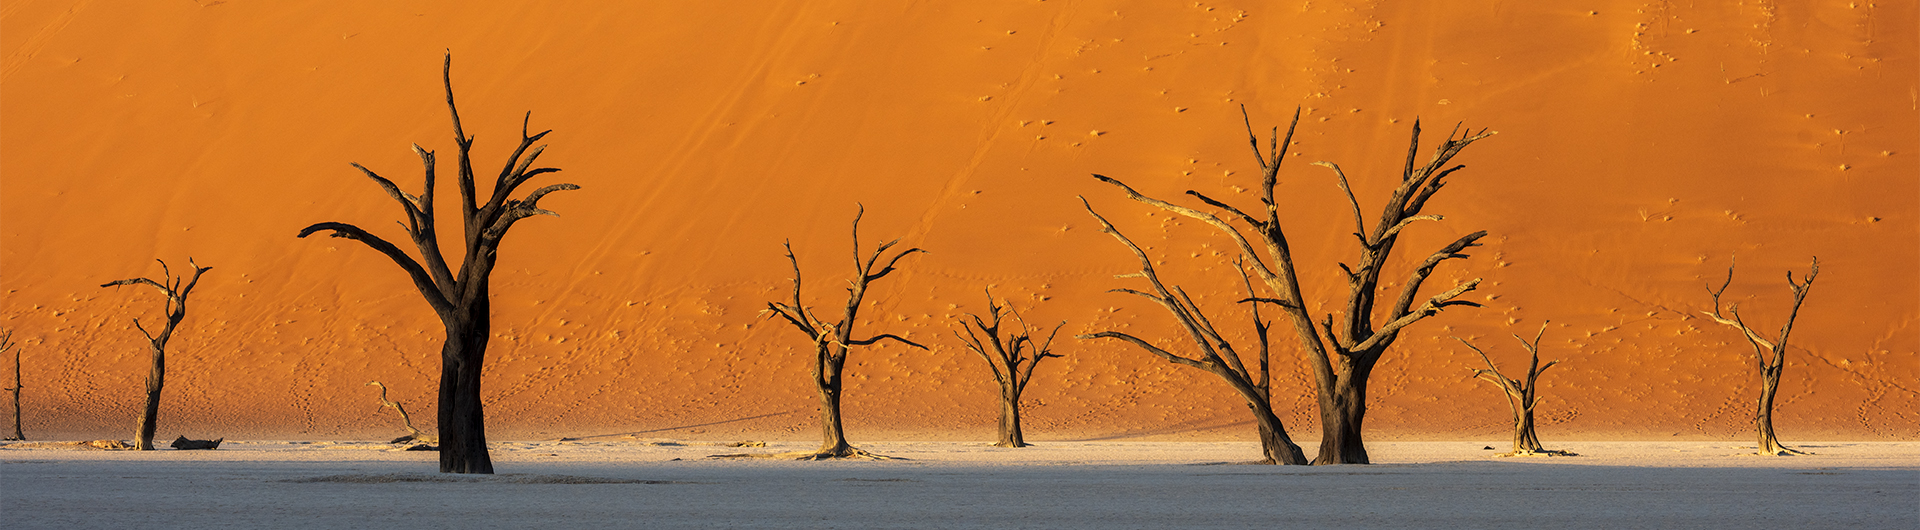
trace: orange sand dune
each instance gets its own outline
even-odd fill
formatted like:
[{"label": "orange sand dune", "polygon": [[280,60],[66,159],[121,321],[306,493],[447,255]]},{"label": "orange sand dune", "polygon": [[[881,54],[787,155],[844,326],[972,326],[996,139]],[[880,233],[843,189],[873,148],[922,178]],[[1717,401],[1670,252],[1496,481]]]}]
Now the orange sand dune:
[{"label": "orange sand dune", "polygon": [[[1501,133],[1468,149],[1450,186],[1428,210],[1448,218],[1408,230],[1401,265],[1473,229],[1492,233],[1471,260],[1444,264],[1429,289],[1480,276],[1482,309],[1458,308],[1411,329],[1376,376],[1368,429],[1385,438],[1502,437],[1508,414],[1496,390],[1466,377],[1480,360],[1448,337],[1471,338],[1514,367],[1523,353],[1507,335],[1548,327],[1543,356],[1564,361],[1543,377],[1542,437],[1745,438],[1757,383],[1741,336],[1696,316],[1735,253],[1742,268],[1728,295],[1759,328],[1777,328],[1789,303],[1783,275],[1819,255],[1823,270],[1795,330],[1777,421],[1782,438],[1914,439],[1920,431],[1920,72],[1915,5],[1907,2],[1445,2],[860,1],[548,2],[528,6],[469,2],[96,2],[15,0],[0,7],[0,289],[0,319],[24,345],[26,432],[34,438],[119,436],[131,429],[147,355],[131,320],[156,321],[161,300],[148,289],[99,289],[106,280],[158,274],[153,257],[212,265],[172,351],[160,436],[385,437],[401,431],[364,383],[380,379],[430,425],[439,325],[398,268],[354,241],[293,238],[308,223],[342,220],[398,239],[399,209],[346,163],[359,162],[417,191],[420,171],[408,144],[454,153],[439,84],[441,53],[455,53],[454,80],[483,176],[504,158],[526,110],[536,130],[554,128],[543,163],[566,170],[541,179],[584,186],[541,203],[564,217],[530,219],[509,236],[495,279],[495,333],[485,391],[494,439],[603,435],[809,439],[815,432],[802,336],[758,314],[790,277],[779,245],[790,238],[807,272],[812,303],[832,307],[849,264],[848,220],[864,203],[866,244],[894,237],[930,251],[876,286],[864,331],[898,333],[935,346],[932,352],[889,346],[856,352],[846,410],[853,438],[989,438],[996,399],[984,366],[949,336],[954,315],[981,310],[989,286],[1040,322],[1069,321],[1062,335],[1121,328],[1178,343],[1167,315],[1137,298],[1108,293],[1135,264],[1079,207],[1080,195],[1166,261],[1162,273],[1192,290],[1225,326],[1246,330],[1223,238],[1129,202],[1088,174],[1109,174],[1161,198],[1198,188],[1251,206],[1257,172],[1241,128],[1240,105],[1265,129],[1304,109],[1295,157],[1281,173],[1283,212],[1313,303],[1340,306],[1337,261],[1354,259],[1349,213],[1321,160],[1341,163],[1369,211],[1388,193],[1416,118],[1434,140],[1460,122]],[[1219,381],[1111,342],[1064,339],[1029,391],[1029,436],[1034,438],[1251,437],[1245,410]],[[1277,395],[1297,437],[1317,438],[1311,394],[1293,337],[1280,326]]]}]

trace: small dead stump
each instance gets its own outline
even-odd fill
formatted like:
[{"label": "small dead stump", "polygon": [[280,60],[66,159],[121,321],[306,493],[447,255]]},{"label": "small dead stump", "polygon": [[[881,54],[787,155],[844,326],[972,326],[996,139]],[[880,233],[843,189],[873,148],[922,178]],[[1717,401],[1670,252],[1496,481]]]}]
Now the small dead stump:
[{"label": "small dead stump", "polygon": [[171,443],[172,448],[178,450],[211,450],[218,449],[219,445],[224,441],[224,438],[219,438],[212,440],[194,440],[181,436]]}]

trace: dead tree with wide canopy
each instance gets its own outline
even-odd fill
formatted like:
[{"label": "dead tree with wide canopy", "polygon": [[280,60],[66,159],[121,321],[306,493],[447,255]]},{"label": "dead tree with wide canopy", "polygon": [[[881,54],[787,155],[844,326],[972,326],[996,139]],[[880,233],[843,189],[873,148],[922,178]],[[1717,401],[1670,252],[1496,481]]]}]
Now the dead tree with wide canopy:
[{"label": "dead tree with wide canopy", "polygon": [[1534,409],[1538,399],[1537,382],[1539,375],[1560,361],[1550,361],[1543,366],[1539,361],[1539,345],[1548,324],[1544,321],[1534,340],[1530,342],[1516,334],[1512,336],[1530,353],[1530,360],[1523,380],[1511,378],[1503,375],[1484,351],[1464,339],[1453,337],[1477,353],[1487,365],[1488,369],[1470,369],[1476,377],[1498,386],[1505,394],[1513,416],[1513,451],[1498,456],[1573,455],[1569,452],[1544,449],[1536,433]]},{"label": "dead tree with wide canopy", "polygon": [[164,261],[158,260],[163,270],[163,279],[158,281],[144,277],[112,281],[100,287],[110,287],[139,284],[152,286],[162,292],[167,299],[165,308],[166,320],[158,336],[152,333],[142,325],[138,319],[134,319],[135,326],[147,339],[150,349],[150,370],[146,383],[146,399],[136,430],[133,449],[145,451],[154,449],[153,440],[157,426],[157,415],[166,372],[165,363],[166,347],[178,325],[184,320],[188,296],[199,280],[212,267],[200,267],[189,257],[189,264],[194,272],[190,278],[173,277]]},{"label": "dead tree with wide canopy", "polygon": [[574,184],[554,184],[537,189],[516,200],[510,196],[530,179],[559,169],[533,166],[546,145],[535,146],[550,130],[528,135],[529,112],[523,120],[522,139],[499,173],[489,196],[477,196],[470,152],[475,138],[464,134],[451,87],[449,53],[443,63],[443,82],[458,152],[458,180],[463,248],[459,268],[454,270],[440,250],[436,228],[435,191],[436,153],[413,145],[424,167],[424,191],[418,196],[402,192],[395,183],[358,164],[352,164],[402,206],[406,221],[403,226],[421,256],[418,261],[391,243],[356,226],[337,222],[316,223],[298,232],[301,238],[326,230],[333,237],[357,240],[388,257],[406,272],[444,326],[437,422],[440,439],[440,471],[451,473],[493,473],[493,467],[487,451],[481,395],[482,370],[490,334],[490,281],[502,239],[518,221],[536,215],[558,215],[537,205],[550,192],[580,189]]},{"label": "dead tree with wide canopy", "polygon": [[1185,193],[1216,209],[1253,231],[1265,251],[1264,255],[1234,224],[1216,214],[1146,196],[1116,179],[1094,174],[1097,179],[1120,188],[1130,199],[1204,222],[1232,240],[1237,246],[1246,265],[1265,284],[1268,296],[1248,298],[1254,302],[1276,305],[1287,316],[1303,346],[1317,384],[1322,434],[1314,464],[1362,464],[1370,462],[1362,438],[1367,382],[1378,362],[1404,329],[1453,305],[1479,305],[1462,298],[1482,281],[1476,277],[1437,294],[1423,298],[1418,292],[1437,266],[1444,261],[1469,257],[1461,253],[1486,235],[1483,230],[1464,235],[1415,264],[1400,286],[1401,292],[1380,310],[1380,280],[1402,231],[1416,221],[1440,221],[1442,216],[1421,214],[1430,199],[1444,186],[1444,179],[1465,166],[1448,164],[1467,146],[1494,133],[1487,131],[1462,131],[1458,128],[1436,147],[1426,164],[1417,164],[1420,129],[1416,120],[1400,181],[1371,230],[1345,176],[1337,163],[1316,163],[1332,170],[1349,201],[1360,251],[1356,265],[1339,264],[1350,291],[1343,312],[1327,314],[1317,321],[1305,302],[1290,243],[1282,227],[1274,191],[1300,115],[1297,109],[1283,141],[1274,127],[1264,153],[1243,107],[1249,138],[1262,171],[1260,198],[1264,210],[1251,213],[1191,189]]},{"label": "dead tree with wide canopy", "polygon": [[[1052,342],[1065,321],[1057,325],[1043,341],[1034,341],[1033,331],[1015,308],[1000,305],[988,290],[988,316],[984,318],[972,313],[965,315],[972,320],[955,317],[965,334],[953,332],[966,348],[980,356],[988,365],[1000,390],[1001,406],[997,446],[1013,448],[1026,446],[1021,421],[1020,400],[1035,368],[1041,360],[1060,356],[1051,352]],[[1004,328],[1003,317],[1011,314],[1019,329]]]},{"label": "dead tree with wide canopy", "polygon": [[[1218,376],[1242,397],[1255,419],[1263,454],[1261,464],[1305,465],[1309,463],[1300,447],[1291,439],[1271,404],[1269,324],[1260,316],[1258,303],[1248,303],[1258,346],[1252,355],[1256,363],[1250,368],[1231,341],[1226,338],[1185,291],[1177,285],[1170,287],[1162,282],[1151,258],[1136,244],[1100,215],[1082,198],[1083,206],[1102,226],[1101,231],[1112,236],[1130,250],[1141,264],[1141,271],[1120,275],[1116,278],[1144,278],[1154,290],[1150,293],[1130,288],[1119,288],[1109,291],[1140,296],[1161,304],[1178,322],[1200,354],[1189,356],[1175,353],[1136,336],[1124,332],[1106,331],[1076,336],[1081,339],[1110,338],[1130,343],[1170,363],[1199,369]],[[1250,278],[1242,268],[1242,279],[1248,290],[1248,302],[1255,296]],[[1236,259],[1236,266],[1244,265]]]},{"label": "dead tree with wide canopy", "polygon": [[1723,312],[1721,297],[1733,281],[1734,265],[1730,260],[1727,279],[1718,289],[1708,288],[1715,308],[1711,312],[1701,311],[1704,315],[1716,322],[1739,330],[1753,347],[1755,364],[1761,383],[1761,394],[1757,402],[1754,423],[1756,429],[1758,455],[1782,456],[1806,453],[1783,446],[1777,439],[1773,426],[1772,413],[1779,384],[1783,372],[1788,339],[1805,298],[1820,269],[1816,256],[1804,281],[1795,282],[1792,270],[1786,273],[1788,285],[1792,294],[1793,302],[1786,319],[1775,340],[1767,340],[1742,320],[1737,303],[1728,304]]},{"label": "dead tree with wide canopy", "polygon": [[881,244],[869,255],[863,256],[860,249],[858,224],[865,211],[861,206],[852,223],[855,275],[848,282],[848,296],[839,321],[828,321],[818,316],[802,302],[802,273],[790,241],[785,244],[786,255],[793,269],[791,302],[769,301],[767,311],[784,319],[808,337],[814,349],[811,372],[819,397],[819,419],[822,431],[822,444],[818,451],[773,455],[811,460],[842,458],[887,458],[851,446],[847,441],[842,423],[841,404],[844,382],[842,375],[847,356],[853,346],[870,346],[882,340],[891,340],[924,350],[924,346],[892,334],[881,334],[861,339],[854,338],[858,314],[870,284],[896,271],[897,262],[908,255],[925,252],[918,248],[910,248],[886,257],[887,252],[899,243],[897,239]]}]

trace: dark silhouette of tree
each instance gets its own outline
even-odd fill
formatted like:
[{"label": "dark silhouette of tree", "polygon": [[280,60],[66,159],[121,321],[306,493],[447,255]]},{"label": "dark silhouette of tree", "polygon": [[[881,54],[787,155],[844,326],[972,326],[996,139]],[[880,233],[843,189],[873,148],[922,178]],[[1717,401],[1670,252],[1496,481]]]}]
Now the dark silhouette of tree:
[{"label": "dark silhouette of tree", "polygon": [[188,296],[201,277],[210,267],[198,267],[190,257],[189,263],[194,272],[190,280],[172,276],[164,261],[158,260],[164,270],[161,282],[143,277],[113,281],[102,285],[102,287],[142,284],[151,286],[161,291],[167,298],[165,309],[166,321],[158,336],[150,332],[135,318],[135,326],[148,339],[151,356],[150,372],[146,384],[146,398],[142,414],[139,420],[134,441],[134,450],[154,450],[153,441],[157,427],[157,416],[161,395],[165,380],[165,349],[176,328],[186,315],[186,304]]},{"label": "dark silhouette of tree", "polygon": [[22,387],[20,350],[16,349],[16,345],[12,339],[12,329],[0,329],[0,356],[11,350],[14,354],[14,384],[6,390],[12,392],[13,402],[13,419],[14,433],[7,440],[21,441],[25,439],[22,428],[21,415],[21,393]]},{"label": "dark silhouette of tree", "polygon": [[1559,362],[1551,361],[1544,365],[1540,364],[1538,348],[1547,326],[1544,321],[1541,329],[1532,343],[1517,335],[1513,335],[1530,354],[1530,361],[1523,380],[1506,377],[1498,369],[1484,351],[1463,339],[1453,337],[1474,351],[1486,362],[1489,368],[1485,370],[1471,369],[1476,377],[1498,386],[1505,394],[1513,416],[1514,426],[1512,452],[1498,456],[1574,455],[1566,451],[1548,450],[1542,447],[1535,430],[1534,409],[1537,402],[1537,378],[1543,372]]},{"label": "dark silhouette of tree", "polygon": [[438,431],[440,435],[440,471],[452,473],[493,473],[493,467],[487,450],[481,396],[482,369],[490,333],[489,281],[503,237],[518,221],[536,215],[558,215],[538,207],[538,201],[553,192],[580,189],[574,184],[553,184],[536,190],[519,199],[509,198],[519,187],[538,175],[560,171],[554,168],[532,168],[546,145],[533,146],[552,130],[528,135],[529,112],[523,122],[522,138],[496,179],[490,197],[477,197],[470,153],[475,138],[465,135],[454,100],[450,76],[451,54],[443,61],[443,80],[459,156],[460,225],[464,228],[464,251],[458,270],[451,269],[438,244],[434,203],[435,153],[413,145],[424,166],[424,192],[417,196],[403,192],[391,181],[362,166],[353,164],[402,206],[406,219],[404,226],[421,256],[419,262],[392,244],[354,225],[335,222],[317,223],[300,231],[299,238],[327,230],[334,237],[357,240],[387,256],[404,270],[442,322],[446,333],[441,353],[442,370],[438,396]]},{"label": "dark silhouette of tree", "polygon": [[[988,315],[985,319],[975,314],[966,314],[971,320],[956,318],[965,334],[954,333],[966,347],[986,361],[1000,390],[1001,406],[997,447],[1025,447],[1020,411],[1020,400],[1036,366],[1042,359],[1062,356],[1051,353],[1051,344],[1065,321],[1057,325],[1043,341],[1036,342],[1032,337],[1032,330],[1018,311],[1009,306],[1000,306],[988,290]],[[1019,329],[1003,329],[1003,317],[1010,313]]]},{"label": "dark silhouette of tree", "polygon": [[842,373],[850,347],[872,345],[887,338],[925,351],[923,346],[893,334],[882,334],[863,339],[853,339],[857,315],[869,285],[895,271],[894,265],[905,256],[924,250],[912,248],[894,254],[881,265],[884,255],[898,243],[897,239],[882,244],[864,259],[860,250],[858,224],[865,211],[862,206],[853,221],[855,276],[848,281],[848,296],[840,320],[826,321],[815,315],[802,301],[801,270],[789,241],[785,244],[786,254],[794,270],[792,302],[768,302],[768,311],[786,320],[810,338],[815,351],[811,373],[820,398],[819,416],[824,441],[818,451],[770,456],[793,457],[813,460],[856,457],[867,458],[887,458],[853,447],[847,442],[842,424],[840,407],[844,382]]},{"label": "dark silhouette of tree", "polygon": [[1226,214],[1252,231],[1265,248],[1264,257],[1237,227],[1220,216],[1145,196],[1120,181],[1099,174],[1094,177],[1122,189],[1128,198],[1204,222],[1235,242],[1245,263],[1265,285],[1269,297],[1249,297],[1252,301],[1278,306],[1291,322],[1306,352],[1317,383],[1322,435],[1315,464],[1369,463],[1362,436],[1367,383],[1374,368],[1404,328],[1454,305],[1479,305],[1460,298],[1477,287],[1478,277],[1422,300],[1419,290],[1440,262],[1469,257],[1461,253],[1487,234],[1481,230],[1461,237],[1420,261],[1400,285],[1401,292],[1378,314],[1381,294],[1379,283],[1401,231],[1416,221],[1443,219],[1438,215],[1421,215],[1428,201],[1443,187],[1445,178],[1465,166],[1448,164],[1464,147],[1493,133],[1454,130],[1424,165],[1416,164],[1420,130],[1416,120],[1400,183],[1384,206],[1373,230],[1368,230],[1362,210],[1338,164],[1316,163],[1333,171],[1350,204],[1360,250],[1356,266],[1339,264],[1350,289],[1343,313],[1329,313],[1317,322],[1305,303],[1289,242],[1280,222],[1274,193],[1279,169],[1287,154],[1300,115],[1297,110],[1283,142],[1274,128],[1264,154],[1247,117],[1247,132],[1262,170],[1261,201],[1264,211],[1255,215],[1193,190],[1185,193]]},{"label": "dark silhouette of tree", "polygon": [[1785,447],[1778,441],[1774,431],[1771,414],[1784,366],[1788,339],[1800,309],[1811,285],[1819,273],[1819,264],[1816,256],[1804,281],[1796,283],[1791,271],[1786,272],[1787,280],[1794,301],[1775,341],[1766,339],[1743,321],[1737,303],[1728,304],[1723,314],[1721,298],[1733,280],[1734,264],[1730,261],[1727,280],[1718,289],[1708,288],[1714,304],[1714,311],[1702,313],[1714,321],[1740,330],[1754,349],[1754,358],[1762,386],[1754,419],[1758,441],[1758,453],[1762,455],[1782,456],[1806,453]]}]

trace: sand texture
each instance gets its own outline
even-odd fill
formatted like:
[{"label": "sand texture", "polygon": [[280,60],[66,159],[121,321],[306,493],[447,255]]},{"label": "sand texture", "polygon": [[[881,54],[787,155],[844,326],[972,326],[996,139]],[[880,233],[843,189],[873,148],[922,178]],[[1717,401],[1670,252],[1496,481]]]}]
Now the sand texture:
[{"label": "sand texture", "polygon": [[[1456,159],[1467,165],[1427,209],[1447,218],[1410,226],[1385,277],[1396,283],[1429,251],[1475,229],[1491,233],[1470,260],[1442,264],[1427,291],[1482,277],[1476,308],[1455,308],[1409,329],[1374,376],[1367,432],[1379,440],[1503,438],[1509,417],[1498,390],[1469,378],[1481,360],[1449,337],[1469,338],[1510,367],[1526,358],[1508,333],[1531,334],[1549,319],[1541,358],[1562,362],[1540,380],[1542,439],[1746,440],[1758,384],[1746,341],[1698,315],[1735,254],[1741,267],[1727,295],[1758,329],[1777,330],[1789,299],[1784,277],[1818,255],[1823,270],[1794,331],[1775,423],[1783,440],[1915,440],[1920,427],[1920,13],[1912,2],[1824,0],[1769,2],[994,1],[404,2],[101,2],[14,0],[0,10],[0,321],[22,345],[26,431],[32,439],[129,437],[148,356],[132,319],[157,320],[161,300],[149,289],[100,289],[101,282],[159,273],[153,258],[212,265],[173,344],[159,439],[385,439],[405,433],[366,382],[379,380],[431,428],[440,323],[394,264],[354,241],[293,236],[312,222],[348,221],[400,242],[400,209],[347,163],[358,162],[418,192],[421,170],[408,144],[455,153],[440,84],[441,55],[451,49],[455,89],[483,182],[497,171],[529,110],[534,131],[554,129],[540,163],[565,170],[533,182],[583,185],[540,203],[561,215],[522,221],[501,248],[484,394],[493,440],[625,435],[805,441],[816,436],[805,337],[760,312],[787,293],[786,240],[808,272],[808,303],[837,308],[849,265],[848,222],[862,203],[867,247],[887,238],[927,250],[873,288],[860,332],[902,334],[933,351],[887,345],[854,352],[845,407],[853,439],[989,440],[997,411],[988,369],[951,336],[954,316],[983,311],[988,287],[1041,324],[1067,320],[1057,352],[1027,390],[1027,435],[1075,440],[1251,439],[1245,406],[1218,380],[1113,342],[1072,340],[1069,335],[1121,329],[1183,348],[1166,313],[1139,298],[1110,293],[1137,264],[1080,209],[1080,195],[1128,232],[1239,341],[1249,337],[1227,239],[1130,201],[1089,174],[1107,174],[1169,200],[1192,188],[1252,209],[1258,171],[1241,124],[1242,105],[1260,130],[1303,112],[1278,199],[1313,312],[1339,311],[1346,292],[1336,263],[1356,260],[1349,208],[1322,160],[1342,165],[1367,211],[1377,211],[1396,180],[1416,118],[1434,143],[1457,123],[1499,131]],[[1276,408],[1299,437],[1318,437],[1309,377],[1289,324],[1275,327]],[[453,209],[451,168],[442,167],[441,210]]]}]

